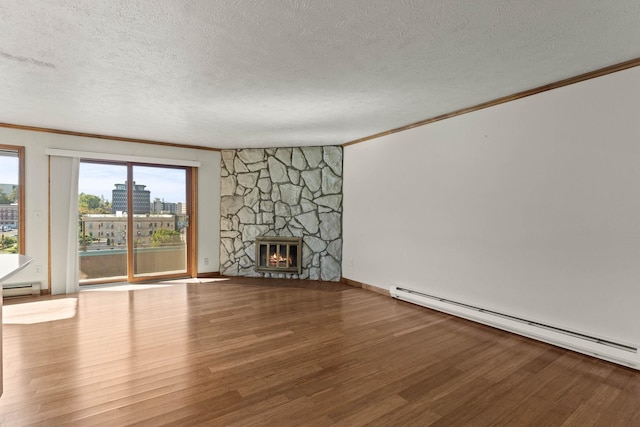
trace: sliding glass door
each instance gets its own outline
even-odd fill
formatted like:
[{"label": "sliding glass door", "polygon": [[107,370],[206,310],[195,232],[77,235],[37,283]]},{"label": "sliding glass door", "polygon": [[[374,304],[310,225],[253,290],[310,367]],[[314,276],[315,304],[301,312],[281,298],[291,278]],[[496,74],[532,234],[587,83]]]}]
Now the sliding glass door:
[{"label": "sliding glass door", "polygon": [[138,281],[162,278],[181,277],[191,275],[188,260],[189,247],[188,216],[191,192],[189,188],[192,171],[184,167],[151,166],[131,163],[111,163],[82,161],[80,165],[79,184],[79,259],[81,284],[118,281]]}]

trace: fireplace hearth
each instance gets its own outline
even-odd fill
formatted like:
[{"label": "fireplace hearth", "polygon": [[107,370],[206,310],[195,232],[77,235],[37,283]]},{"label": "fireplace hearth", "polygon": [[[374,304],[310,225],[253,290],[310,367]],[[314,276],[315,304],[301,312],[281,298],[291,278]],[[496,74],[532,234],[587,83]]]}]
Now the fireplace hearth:
[{"label": "fireplace hearth", "polygon": [[255,248],[256,246],[255,269],[258,272],[271,272],[294,273],[301,274],[302,268],[301,262],[302,250],[302,238],[298,237],[270,237],[262,236],[256,238]]}]

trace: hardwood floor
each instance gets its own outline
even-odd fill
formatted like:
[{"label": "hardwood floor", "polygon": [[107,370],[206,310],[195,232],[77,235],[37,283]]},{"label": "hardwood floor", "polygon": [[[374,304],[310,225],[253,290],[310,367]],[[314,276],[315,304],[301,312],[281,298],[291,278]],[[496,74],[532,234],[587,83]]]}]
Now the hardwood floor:
[{"label": "hardwood floor", "polygon": [[640,426],[640,376],[639,372],[352,287],[335,283],[219,278],[206,283],[180,283],[92,289],[65,296],[4,300],[4,394],[0,399],[1,426],[121,426],[200,425],[223,426],[354,426],[366,424],[384,426],[590,426]]}]

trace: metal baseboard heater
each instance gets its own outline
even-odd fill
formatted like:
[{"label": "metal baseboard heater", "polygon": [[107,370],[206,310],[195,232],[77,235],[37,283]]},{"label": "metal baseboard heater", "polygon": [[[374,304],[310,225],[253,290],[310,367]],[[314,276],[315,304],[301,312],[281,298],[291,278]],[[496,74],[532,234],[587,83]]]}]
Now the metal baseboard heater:
[{"label": "metal baseboard heater", "polygon": [[591,335],[503,313],[432,295],[402,287],[391,285],[390,294],[394,298],[426,307],[531,338],[564,348],[636,369],[640,369],[640,359],[637,345],[617,341]]},{"label": "metal baseboard heater", "polygon": [[30,295],[40,295],[41,286],[40,282],[23,282],[25,283],[2,284],[2,293],[3,297],[25,296]]}]

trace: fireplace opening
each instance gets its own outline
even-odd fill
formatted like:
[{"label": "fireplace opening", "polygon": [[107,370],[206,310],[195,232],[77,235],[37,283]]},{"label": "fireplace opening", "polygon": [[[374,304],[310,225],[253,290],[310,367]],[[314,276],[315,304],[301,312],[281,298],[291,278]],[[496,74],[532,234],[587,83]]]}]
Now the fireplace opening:
[{"label": "fireplace opening", "polygon": [[263,236],[256,238],[256,258],[255,270],[259,272],[285,272],[301,274],[302,237],[267,237]]}]

